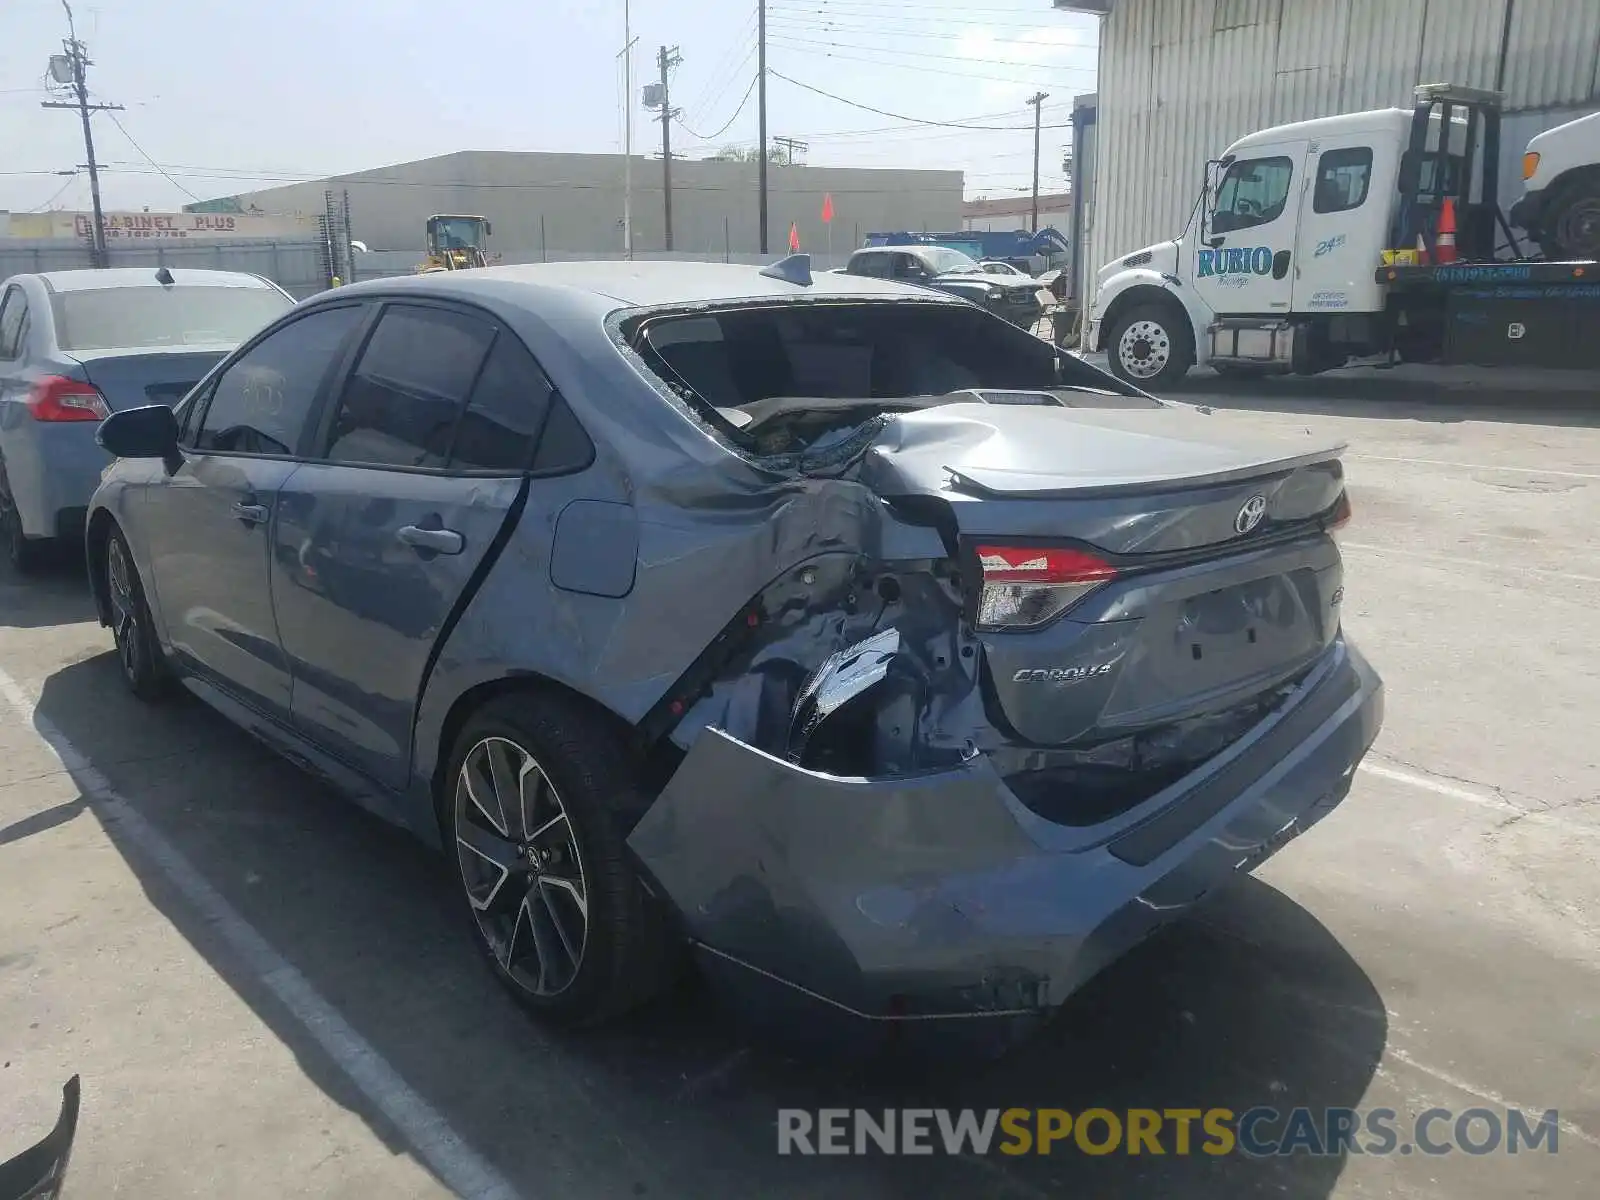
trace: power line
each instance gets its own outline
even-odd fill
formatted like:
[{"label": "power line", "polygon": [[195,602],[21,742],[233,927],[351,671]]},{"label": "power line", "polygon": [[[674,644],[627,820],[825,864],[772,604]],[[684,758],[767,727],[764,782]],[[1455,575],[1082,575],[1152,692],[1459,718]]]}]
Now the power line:
[{"label": "power line", "polygon": [[[894,119],[918,125],[963,129],[981,132],[992,132],[1033,129],[1034,125],[1003,126],[979,125],[911,117],[849,99],[832,92],[802,82],[776,70],[768,69],[771,75],[793,85],[852,107]],[[1042,128],[1071,128],[1069,124],[1045,126]]]},{"label": "power line", "polygon": [[[706,85],[702,87],[688,107],[698,110],[705,107],[714,107],[721,95],[740,73],[744,64],[754,52],[754,27],[756,15],[753,5],[744,21],[723,52],[716,57],[706,76]],[[716,96],[712,97],[713,88],[720,82]]]},{"label": "power line", "polygon": [[756,87],[759,77],[752,77],[752,79],[738,106],[725,124],[714,133],[707,135],[698,134],[682,120],[681,115],[675,115],[674,118],[680,126],[693,137],[702,142],[711,142],[716,140],[731,127],[741,114],[751,97]]},{"label": "power line", "polygon": [[[980,57],[968,55],[935,53],[930,51],[904,50],[873,44],[839,41],[825,42],[821,44],[834,44],[846,48],[940,60],[968,62],[992,65],[1032,67],[1093,73],[1093,68],[1068,66],[1034,61]],[[814,34],[812,40],[819,40],[830,34],[839,34],[857,38],[881,35],[884,31],[867,27],[853,28],[831,28],[784,20],[780,27],[786,37],[801,39]],[[1035,39],[984,39],[1052,49],[1076,50],[1084,48],[1074,45],[1039,41]],[[891,32],[891,36],[898,37],[902,35]]]},{"label": "power line", "polygon": [[28,211],[37,213],[48,209],[78,181],[78,176],[76,172],[72,172],[70,178],[54,193],[46,200]]},{"label": "power line", "polygon": [[[944,11],[940,10],[937,15],[930,14],[928,5],[909,0],[828,0],[810,0],[810,8],[825,12],[840,8],[861,9],[873,12],[900,10],[925,15],[931,21],[942,21],[946,19]],[[976,13],[1018,17],[1032,16],[1032,7],[987,7],[963,5],[960,10],[961,14]]]},{"label": "power line", "polygon": [[197,203],[203,199],[165,171],[161,166],[126,129],[114,113],[107,113],[109,117],[124,137],[147,162],[154,167],[177,188]]},{"label": "power line", "polygon": [[[865,14],[849,14],[843,19],[823,16],[815,19],[806,15],[779,13],[774,18],[796,28],[861,35],[887,35],[914,40],[965,41],[971,40],[1032,46],[1046,45],[1059,48],[1092,50],[1096,48],[1094,42],[1042,40],[1038,38],[994,36],[988,33],[993,23],[979,22],[964,25],[964,32],[948,32],[944,29],[951,26],[962,27],[962,22],[941,22],[941,30],[930,31],[911,23],[909,19],[896,17],[870,18]],[[1003,28],[1025,28],[1048,32],[1061,26],[999,26]]]},{"label": "power line", "polygon": [[821,48],[834,48],[865,51],[877,54],[888,54],[925,59],[984,65],[996,65],[1057,73],[1069,72],[1094,75],[1094,67],[1075,67],[1050,63],[1040,63],[1006,59],[994,59],[908,50],[902,50],[830,40],[807,38],[786,31],[780,35],[788,41]]},{"label": "power line", "polygon": [[[880,68],[888,68],[917,72],[925,77],[932,68],[922,64],[887,61],[880,57],[852,54],[840,51],[826,50],[820,51],[810,46],[788,41],[786,36],[781,44],[786,49],[793,49],[813,59],[820,54],[823,58],[864,63]],[[961,79],[1017,85],[1020,81],[1013,75],[1002,76],[993,74],[955,71],[944,68],[938,68],[943,79]]]}]

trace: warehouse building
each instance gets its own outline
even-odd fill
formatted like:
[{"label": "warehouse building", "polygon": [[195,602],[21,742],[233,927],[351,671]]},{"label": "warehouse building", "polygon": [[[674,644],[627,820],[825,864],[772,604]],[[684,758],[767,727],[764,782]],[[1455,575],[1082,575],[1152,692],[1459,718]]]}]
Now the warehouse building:
[{"label": "warehouse building", "polygon": [[[470,151],[218,199],[190,206],[192,210],[257,214],[316,215],[324,213],[326,192],[348,193],[351,234],[372,250],[421,251],[426,217],[436,213],[479,214],[492,223],[491,251],[507,263],[618,253],[623,249],[624,163],[621,155]],[[803,249],[826,253],[830,234],[835,253],[842,257],[871,230],[949,230],[960,226],[963,194],[962,172],[830,168],[769,165],[768,250],[782,253],[795,226]],[[671,166],[673,250],[701,257],[746,257],[759,252],[756,163],[674,159]],[[632,222],[634,248],[641,253],[664,250],[663,163],[637,156],[633,162]],[[825,197],[832,197],[831,230],[822,220]]]},{"label": "warehouse building", "polygon": [[1111,258],[1176,235],[1197,198],[1206,161],[1249,132],[1283,123],[1374,108],[1409,107],[1417,83],[1443,82],[1499,90],[1507,94],[1500,171],[1502,207],[1520,195],[1522,149],[1533,134],[1600,108],[1600,0],[1054,0],[1055,8],[1101,15],[1097,94],[1075,117],[1075,130],[1094,150],[1075,154],[1083,203],[1075,244],[1081,243],[1080,282]]},{"label": "warehouse building", "polygon": [[[1015,197],[970,200],[963,205],[963,229],[996,232],[1034,229],[1034,198],[1030,195]],[[1070,227],[1072,216],[1072,199],[1069,192],[1039,194],[1037,198],[1037,228],[1053,227],[1064,232]]]}]

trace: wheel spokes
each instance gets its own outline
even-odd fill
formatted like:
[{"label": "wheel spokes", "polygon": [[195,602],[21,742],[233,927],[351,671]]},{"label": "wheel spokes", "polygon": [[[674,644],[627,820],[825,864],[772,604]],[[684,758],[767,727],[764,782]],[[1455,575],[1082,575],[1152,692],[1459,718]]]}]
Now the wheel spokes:
[{"label": "wheel spokes", "polygon": [[486,737],[467,753],[458,778],[455,819],[458,854],[467,895],[482,932],[502,970],[535,995],[555,996],[569,988],[577,977],[586,947],[588,923],[587,884],[576,834],[563,803],[551,781],[531,754],[507,737]]},{"label": "wheel spokes", "polygon": [[[468,899],[477,911],[486,912],[502,907],[509,880],[526,869],[526,865],[515,844],[469,822],[460,822],[457,834],[459,852],[469,856],[462,859],[463,877],[468,881]],[[475,874],[478,880],[475,887],[472,878]],[[477,867],[476,871],[469,871],[469,867]]]},{"label": "wheel spokes", "polygon": [[494,830],[504,837],[509,838],[511,833],[501,805],[487,757],[487,744],[474,748],[464,763],[461,774],[461,783],[473,805]]}]

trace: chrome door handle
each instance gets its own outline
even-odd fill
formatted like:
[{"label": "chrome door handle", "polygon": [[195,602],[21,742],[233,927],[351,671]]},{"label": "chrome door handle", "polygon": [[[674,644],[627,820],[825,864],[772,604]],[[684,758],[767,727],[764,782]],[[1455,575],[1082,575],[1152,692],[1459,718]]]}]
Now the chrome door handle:
[{"label": "chrome door handle", "polygon": [[243,502],[233,504],[233,513],[239,520],[251,524],[259,524],[266,521],[268,517],[268,510],[266,506],[260,504]]},{"label": "chrome door handle", "polygon": [[411,524],[400,528],[397,532],[398,540],[414,549],[452,555],[461,553],[465,544],[463,536],[457,531],[446,529],[426,529]]}]

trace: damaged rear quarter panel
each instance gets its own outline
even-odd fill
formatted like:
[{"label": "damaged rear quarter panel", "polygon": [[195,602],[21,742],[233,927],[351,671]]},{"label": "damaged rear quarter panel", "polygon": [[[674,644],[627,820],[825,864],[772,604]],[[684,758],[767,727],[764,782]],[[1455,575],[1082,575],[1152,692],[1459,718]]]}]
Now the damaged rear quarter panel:
[{"label": "damaged rear quarter panel", "polygon": [[[413,778],[414,828],[432,829],[430,782],[442,754],[441,735],[455,701],[477,686],[513,676],[550,679],[590,699],[633,725],[643,719],[752,598],[799,563],[835,554],[864,559],[941,557],[946,552],[937,532],[897,521],[872,490],[847,478],[804,475],[795,463],[758,460],[729,445],[648,373],[641,362],[615,340],[614,321],[533,316],[521,291],[500,315],[522,335],[597,447],[595,463],[579,474],[533,479],[520,524],[441,649],[419,705]],[[557,522],[563,510],[597,503],[629,510],[637,536],[590,548],[583,569],[590,578],[632,579],[631,589],[621,597],[558,587],[551,574]],[[812,669],[841,645],[814,638],[793,645],[801,669]],[[606,557],[636,554],[631,566]],[[623,519],[611,510],[607,521],[620,529]]]}]

